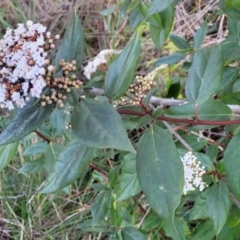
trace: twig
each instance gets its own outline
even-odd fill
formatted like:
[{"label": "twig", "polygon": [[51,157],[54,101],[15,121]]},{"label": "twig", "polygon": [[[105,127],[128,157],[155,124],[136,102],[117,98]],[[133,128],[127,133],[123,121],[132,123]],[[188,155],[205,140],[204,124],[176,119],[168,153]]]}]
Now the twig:
[{"label": "twig", "polygon": [[[177,99],[161,98],[154,96],[153,95],[150,99],[149,103],[151,103],[157,105],[168,106],[172,106],[181,105],[189,103],[189,101],[182,99]],[[101,95],[101,96],[105,95],[105,93],[103,89],[95,88],[91,88],[89,91],[89,93],[97,95]],[[240,105],[226,105],[236,114],[240,114]]]},{"label": "twig", "polygon": [[92,164],[89,164],[89,167],[95,170],[100,173],[106,178],[108,178],[108,176],[104,171],[100,169],[96,166]]},{"label": "twig", "polygon": [[[184,123],[189,124],[194,126],[197,125],[227,125],[240,124],[240,119],[238,120],[218,120],[214,121],[208,120],[192,119],[194,120],[183,118],[174,118],[163,116],[161,116],[157,118],[156,119],[169,122],[182,123]],[[121,114],[131,115],[140,116],[146,116],[147,114],[143,112],[139,112],[130,110],[121,109],[117,109],[118,113]]]},{"label": "twig", "polygon": [[193,150],[189,144],[175,131],[174,130],[168,122],[164,121],[163,122],[164,124],[173,134],[186,148],[187,149],[192,152],[193,152]]},{"label": "twig", "polygon": [[34,131],[37,135],[48,143],[52,142],[51,141],[43,135],[43,134],[36,130],[37,131]]}]

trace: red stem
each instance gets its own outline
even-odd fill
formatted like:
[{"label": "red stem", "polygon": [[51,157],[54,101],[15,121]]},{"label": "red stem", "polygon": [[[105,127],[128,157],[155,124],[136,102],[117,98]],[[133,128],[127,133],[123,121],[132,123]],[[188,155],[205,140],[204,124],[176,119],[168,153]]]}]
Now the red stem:
[{"label": "red stem", "polygon": [[[240,124],[240,119],[238,120],[220,120],[214,121],[208,120],[192,119],[194,120],[183,118],[174,118],[163,116],[161,116],[156,119],[161,120],[169,122],[182,123],[186,123],[192,125],[225,125]],[[130,110],[119,109],[117,110],[119,114],[133,115],[138,116],[144,116],[149,115],[143,112],[139,112]]]},{"label": "red stem", "polygon": [[41,138],[47,142],[50,143],[51,141],[43,135],[43,134],[36,130],[35,133]]}]

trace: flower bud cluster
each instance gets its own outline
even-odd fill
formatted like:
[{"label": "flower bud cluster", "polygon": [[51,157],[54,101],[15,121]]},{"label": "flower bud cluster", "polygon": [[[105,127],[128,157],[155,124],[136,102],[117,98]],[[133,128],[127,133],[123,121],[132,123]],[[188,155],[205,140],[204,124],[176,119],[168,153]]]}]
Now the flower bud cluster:
[{"label": "flower bud cluster", "polygon": [[59,38],[59,34],[52,38],[50,32],[46,32],[46,27],[39,23],[34,24],[32,21],[27,21],[26,24],[18,24],[17,29],[7,29],[6,33],[0,41],[0,107],[9,109],[10,110],[14,109],[14,104],[18,107],[23,107],[29,99],[30,96],[39,98],[46,84],[45,79],[45,75],[47,71],[47,68],[53,68],[49,65],[49,61],[47,58],[47,51],[55,47],[54,41]]},{"label": "flower bud cluster", "polygon": [[185,196],[189,191],[193,191],[197,188],[201,191],[203,191],[208,185],[204,182],[203,182],[202,178],[206,171],[204,166],[200,166],[200,164],[196,157],[197,156],[194,156],[192,152],[188,152],[182,157],[181,158],[182,164],[183,162],[184,172],[184,177],[185,179],[183,193]]},{"label": "flower bud cluster", "polygon": [[126,104],[138,105],[141,103],[142,99],[146,97],[146,93],[153,88],[156,84],[156,82],[154,80],[157,75],[162,71],[162,69],[166,68],[168,66],[165,64],[156,68],[145,76],[145,77],[140,76],[136,76],[136,82],[132,83],[126,94],[127,95],[122,97],[118,100],[113,102],[115,107],[119,106],[128,105]]},{"label": "flower bud cluster", "polygon": [[67,98],[66,94],[71,91],[71,87],[77,89],[82,85],[82,81],[78,80],[74,72],[76,71],[76,61],[74,60],[70,62],[65,62],[62,58],[59,63],[59,65],[63,72],[63,76],[61,77],[53,77],[53,72],[54,74],[55,69],[54,67],[48,68],[45,79],[46,79],[46,85],[51,89],[50,93],[44,94],[41,97],[42,100],[41,105],[44,106],[48,104],[56,103],[60,108],[64,108],[64,102]]},{"label": "flower bud cluster", "polygon": [[97,56],[93,58],[93,60],[88,62],[88,63],[84,69],[84,75],[88,78],[86,79],[91,79],[91,75],[95,72],[100,65],[108,63],[107,62],[108,58],[114,54],[118,54],[122,51],[110,49],[104,49],[106,50],[102,50]]}]

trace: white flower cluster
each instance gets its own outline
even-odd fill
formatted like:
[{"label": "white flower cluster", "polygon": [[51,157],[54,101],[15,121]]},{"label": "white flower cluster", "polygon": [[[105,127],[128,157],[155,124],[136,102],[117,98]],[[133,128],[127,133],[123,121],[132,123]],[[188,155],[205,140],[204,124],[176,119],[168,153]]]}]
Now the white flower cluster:
[{"label": "white flower cluster", "polygon": [[86,79],[90,79],[92,74],[95,72],[96,72],[97,68],[101,65],[107,63],[107,61],[108,57],[114,54],[118,54],[122,51],[119,50],[107,49],[103,50],[97,55],[97,56],[93,58],[93,60],[88,62],[88,63],[84,69],[84,75],[88,78]]},{"label": "white flower cluster", "polygon": [[[26,25],[20,23],[16,29],[7,29],[6,33],[0,41],[0,108],[7,108],[10,110],[14,109],[14,104],[18,107],[23,107],[29,99],[29,96],[40,98],[43,89],[46,85],[45,81],[43,77],[46,74],[45,65],[50,62],[45,58],[47,57],[46,46],[45,44],[47,39],[50,39],[50,33],[46,31],[46,27],[39,23],[35,24],[31,21],[27,21]],[[49,41],[48,49],[55,46]]]},{"label": "white flower cluster", "polygon": [[197,188],[199,188],[200,191],[203,191],[204,188],[207,187],[207,184],[203,182],[202,177],[206,172],[204,166],[200,166],[200,164],[197,160],[196,156],[194,156],[192,152],[188,152],[182,157],[181,158],[184,168],[184,175],[185,179],[183,192],[185,196],[189,191],[193,191]]}]

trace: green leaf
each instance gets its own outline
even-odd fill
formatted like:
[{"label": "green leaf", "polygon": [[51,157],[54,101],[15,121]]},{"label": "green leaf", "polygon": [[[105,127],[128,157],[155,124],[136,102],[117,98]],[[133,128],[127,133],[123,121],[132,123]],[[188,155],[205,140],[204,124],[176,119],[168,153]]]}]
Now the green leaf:
[{"label": "green leaf", "polygon": [[[183,219],[179,218],[175,218],[174,221],[174,225],[176,229],[176,231],[172,231],[174,230],[166,222],[163,226],[163,227],[165,231],[166,236],[171,237],[171,239],[178,240],[185,240],[186,238],[185,236],[190,232],[188,228],[187,224]],[[177,234],[176,232],[177,230]]]},{"label": "green leaf", "polygon": [[0,171],[2,171],[8,164],[16,154],[19,143],[20,142],[14,142],[16,143],[12,143],[2,146],[0,146]]},{"label": "green leaf", "polygon": [[[52,127],[56,129],[56,135],[60,136],[62,132],[66,130],[66,123],[70,121],[70,114],[67,114],[63,109],[55,108],[51,114],[50,117],[50,123]],[[67,106],[69,106],[68,103]]]},{"label": "green leaf", "polygon": [[23,108],[19,109],[17,113],[12,121],[7,127],[0,135],[0,145],[18,141],[30,133],[35,130],[44,123],[46,118],[48,117],[51,112],[53,107],[52,105],[48,105],[43,107],[38,104],[40,103],[35,103],[35,99],[31,98],[30,100]]},{"label": "green leaf", "polygon": [[32,161],[31,161],[24,163],[24,165],[19,169],[18,173],[24,173],[31,174],[43,171],[44,169],[43,164],[44,166],[44,158],[42,157],[36,160]]},{"label": "green leaf", "polygon": [[226,223],[222,230],[219,234],[217,239],[220,240],[238,240],[240,235],[240,230],[239,226],[233,227],[234,228],[229,227]]},{"label": "green leaf", "polygon": [[191,48],[191,47],[188,41],[185,39],[179,36],[174,34],[170,34],[169,37],[171,41],[172,41],[175,46],[182,50],[187,50]]},{"label": "green leaf", "polygon": [[93,204],[91,208],[91,213],[93,220],[93,225],[100,222],[102,220],[103,220],[107,213],[110,205],[111,196],[111,192],[110,190],[99,193],[98,195],[95,199]]},{"label": "green leaf", "polygon": [[174,17],[174,12],[173,5],[170,5],[169,7],[164,10],[160,13],[152,15],[150,18],[155,18],[153,24],[150,20],[150,34],[155,46],[157,49],[161,49],[169,34],[172,28]]},{"label": "green leaf", "polygon": [[116,228],[120,227],[121,224],[123,219],[122,218],[122,214],[120,204],[116,201],[112,201],[111,208],[111,220],[113,224]]},{"label": "green leaf", "polygon": [[128,89],[130,85],[132,82],[137,66],[140,54],[140,44],[141,44],[139,35],[137,33],[135,36],[127,45],[121,52],[112,64],[110,65],[106,74],[105,81],[105,85],[104,87],[107,97],[113,100],[119,99]]},{"label": "green leaf", "polygon": [[207,33],[208,27],[207,23],[205,20],[204,22],[201,26],[200,29],[198,29],[194,36],[193,43],[194,50],[195,49],[197,49],[201,47],[201,43],[202,44]]},{"label": "green leaf", "polygon": [[225,183],[224,182],[220,182],[216,184],[215,184],[207,189],[206,194],[207,206],[208,212],[208,217],[213,221],[215,233],[218,234],[221,230],[226,222],[230,207],[231,202],[230,197],[229,191]]},{"label": "green leaf", "polygon": [[240,1],[238,0],[225,0],[225,8],[227,9],[231,9],[235,8],[240,7]]},{"label": "green leaf", "polygon": [[188,80],[187,78],[185,93],[190,102],[197,104],[201,104],[200,103],[207,100],[211,95],[215,93],[217,89],[222,77],[223,63],[222,55],[220,46],[216,46],[211,48],[205,48],[197,50],[194,57],[193,63],[189,71]]},{"label": "green leaf", "polygon": [[167,64],[169,65],[178,63],[178,62],[186,57],[186,53],[185,53],[176,52],[170,55],[166,56],[160,58],[155,61],[154,66],[159,66],[163,64]]},{"label": "green leaf", "polygon": [[131,0],[124,0],[120,8],[120,14],[123,20],[124,18],[125,20],[126,16],[127,10],[131,2]]},{"label": "green leaf", "polygon": [[232,89],[233,87],[233,93],[235,89],[234,90],[233,84],[236,79],[238,75],[238,68],[234,67],[225,67],[223,71],[223,75],[221,80],[219,84],[217,92],[220,94],[228,94]]},{"label": "green leaf", "polygon": [[[232,112],[230,108],[225,104],[221,102],[210,99],[198,105],[198,116],[200,120],[210,120],[214,121],[219,120],[229,120],[232,116]],[[185,104],[177,106],[173,106],[168,109],[164,112],[164,116],[174,117],[178,118],[182,118],[193,119],[195,114],[195,108],[194,104],[187,103],[189,104]]]},{"label": "green leaf", "polygon": [[64,149],[59,156],[50,174],[47,179],[46,184],[41,192],[45,194],[55,192],[67,186],[77,179],[82,173],[88,165],[92,159],[94,154],[94,149],[88,147],[84,145],[78,141],[74,140],[67,145]]},{"label": "green leaf", "polygon": [[25,150],[24,149],[23,156],[31,156],[42,153],[47,149],[48,145],[48,143],[46,142],[41,142],[39,143],[28,146]]},{"label": "green leaf", "polygon": [[137,127],[138,129],[142,127],[148,125],[146,124],[150,124],[153,119],[150,115],[145,115],[147,116],[140,117],[137,123]]},{"label": "green leaf", "polygon": [[[224,58],[227,62],[229,62],[233,60],[239,60],[240,56],[240,51],[239,38],[236,34],[231,36],[230,36],[225,39],[220,45],[222,49],[222,53]],[[239,13],[240,15],[240,10]]]},{"label": "green leaf", "polygon": [[108,8],[101,11],[100,12],[101,15],[103,16],[107,16],[113,13],[117,7],[118,5],[117,4],[113,4],[112,6]]},{"label": "green leaf", "polygon": [[123,240],[146,240],[145,236],[138,230],[132,227],[126,227],[122,229],[122,234]]},{"label": "green leaf", "polygon": [[204,192],[198,196],[190,213],[190,220],[207,219],[208,217],[206,197],[206,193]]},{"label": "green leaf", "polygon": [[39,172],[45,171],[49,174],[51,171],[54,165],[59,154],[62,150],[62,145],[55,143],[50,143],[45,151],[44,156],[36,160],[31,161],[24,163],[24,165],[19,169],[18,173],[27,173],[31,174]]},{"label": "green leaf", "polygon": [[210,158],[212,162],[216,162],[218,153],[218,146],[216,145],[213,145],[209,146],[206,150],[206,155],[210,157],[208,158]]},{"label": "green leaf", "polygon": [[93,224],[92,220],[87,220],[83,222],[84,223],[79,224],[77,228],[82,229],[80,230],[86,231],[92,233],[98,232],[97,233],[103,232],[105,233],[109,231],[110,227],[109,223],[107,221],[103,221],[96,223],[98,224]]},{"label": "green leaf", "polygon": [[240,132],[238,132],[230,141],[225,151],[224,156],[223,164],[224,164],[227,176],[227,180],[230,188],[234,195],[240,200],[240,153],[239,149],[240,143]]},{"label": "green leaf", "polygon": [[80,102],[74,109],[71,120],[72,124],[72,129],[75,135],[79,141],[88,146],[99,148],[113,148],[125,151],[135,152],[135,151],[131,143],[123,126],[122,120],[120,116],[112,106],[112,105],[106,102],[100,102],[96,100],[92,99],[85,99]]},{"label": "green leaf", "polygon": [[213,240],[215,235],[215,234],[212,222],[209,220],[208,220],[203,223],[199,225],[196,232],[192,238],[192,240]]},{"label": "green leaf", "polygon": [[184,179],[183,166],[171,135],[167,130],[164,130],[157,126],[151,126],[143,135],[137,145],[137,172],[140,185],[144,193],[151,208],[166,222],[174,228],[174,213],[180,202],[183,189]]},{"label": "green leaf", "polygon": [[171,4],[175,1],[171,0],[153,0],[150,6],[147,11],[147,17],[148,17],[153,14],[156,13],[162,12],[164,10]]},{"label": "green leaf", "polygon": [[136,169],[136,155],[131,153],[130,153],[125,156],[124,155],[122,170],[121,174],[119,178],[119,184],[120,188],[118,192],[117,193],[117,200],[125,200],[136,195],[137,194],[141,191],[141,189],[138,181]]},{"label": "green leaf", "polygon": [[84,31],[76,11],[75,11],[72,16],[71,20],[67,27],[61,44],[56,54],[55,61],[55,66],[57,66],[55,76],[59,77],[62,76],[62,72],[60,67],[58,64],[61,59],[63,59],[68,62],[75,60],[77,69],[79,68],[83,60],[84,56],[85,41],[84,40]]},{"label": "green leaf", "polygon": [[142,8],[142,6],[140,5],[130,13],[129,20],[129,24],[131,29],[133,29],[137,27],[144,19],[144,16],[141,10]]}]

